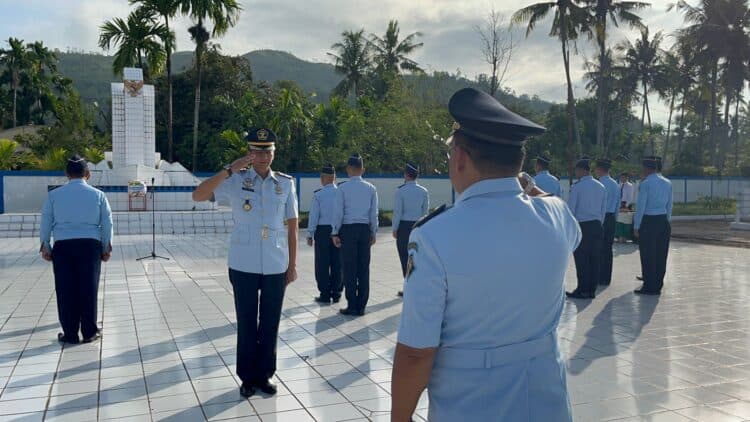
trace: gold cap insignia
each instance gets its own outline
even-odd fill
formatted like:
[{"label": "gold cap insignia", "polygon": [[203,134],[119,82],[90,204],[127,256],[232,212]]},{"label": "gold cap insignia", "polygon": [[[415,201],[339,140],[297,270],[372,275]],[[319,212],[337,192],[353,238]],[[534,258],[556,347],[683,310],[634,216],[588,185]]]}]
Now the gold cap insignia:
[{"label": "gold cap insignia", "polygon": [[268,131],[264,129],[261,129],[256,132],[257,137],[259,141],[267,141],[268,139],[269,133]]}]

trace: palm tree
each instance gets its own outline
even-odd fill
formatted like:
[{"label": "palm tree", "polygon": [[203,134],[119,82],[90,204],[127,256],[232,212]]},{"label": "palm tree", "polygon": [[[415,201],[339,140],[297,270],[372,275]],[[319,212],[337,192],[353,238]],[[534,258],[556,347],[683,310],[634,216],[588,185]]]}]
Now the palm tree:
[{"label": "palm tree", "polygon": [[166,52],[160,41],[170,36],[169,32],[164,25],[154,21],[153,16],[140,9],[130,13],[126,20],[118,17],[106,22],[100,26],[100,35],[98,45],[106,51],[117,46],[112,67],[115,74],[120,74],[127,67],[137,66],[144,70],[144,80],[148,81],[151,75],[159,74],[166,59]]},{"label": "palm tree", "polygon": [[[195,98],[193,132],[192,165],[193,172],[197,170],[198,152],[198,138],[201,80],[202,56],[211,37],[223,36],[237,21],[242,8],[236,0],[180,0],[182,14],[186,14],[196,21],[188,30],[196,46],[195,51],[195,67],[196,71],[195,86]],[[206,21],[210,21],[214,25],[210,33],[205,25]]]},{"label": "palm tree", "polygon": [[17,102],[18,92],[20,88],[22,74],[28,71],[29,63],[29,56],[27,48],[23,43],[23,40],[12,37],[8,39],[9,49],[0,49],[0,65],[4,66],[7,72],[10,74],[11,88],[13,92],[13,127],[17,127]]},{"label": "palm tree", "polygon": [[580,145],[572,82],[570,74],[570,44],[575,41],[580,33],[586,31],[591,18],[585,9],[576,4],[574,0],[557,0],[552,2],[537,3],[517,11],[512,15],[512,22],[516,24],[527,23],[526,37],[528,37],[535,27],[537,23],[545,18],[554,10],[554,17],[549,35],[560,39],[562,51],[567,87],[568,135],[568,163],[569,177],[572,184],[574,152],[572,144]]},{"label": "palm tree", "polygon": [[421,37],[423,33],[415,32],[409,35],[402,40],[399,40],[400,27],[397,20],[390,20],[386,32],[382,38],[374,34],[370,34],[370,45],[373,51],[373,58],[379,74],[384,75],[396,75],[403,71],[407,71],[419,73],[423,71],[416,62],[411,59],[407,56],[423,46],[422,42],[416,43],[416,38]]},{"label": "palm tree", "polygon": [[[614,26],[618,27],[620,22],[627,23],[630,28],[643,29],[643,24],[640,17],[633,12],[643,9],[650,6],[649,3],[634,1],[600,0],[584,0],[593,16],[594,20],[592,27],[599,51],[599,63],[606,65],[599,70],[606,76],[609,71],[608,62],[605,58],[607,51],[606,41],[608,21],[611,21]],[[610,95],[607,85],[600,85],[596,93],[597,97],[597,116],[596,143],[600,145],[604,137],[604,109]]]},{"label": "palm tree", "polygon": [[[52,96],[52,91],[50,88],[51,76],[57,72],[57,55],[44,46],[40,40],[27,45],[29,54],[30,70],[29,74],[30,84],[36,96],[31,108],[42,114],[38,117],[42,120],[44,116],[42,103],[42,99],[47,97],[48,101]],[[31,118],[33,113],[29,113]],[[49,76],[46,71],[49,71]]]},{"label": "palm tree", "polygon": [[356,97],[360,95],[367,72],[371,65],[369,46],[364,36],[364,28],[356,32],[350,31],[344,31],[342,34],[343,40],[332,45],[331,48],[337,51],[334,53],[326,53],[334,59],[335,72],[344,75],[344,79],[338,84],[334,90],[334,94],[339,96],[346,97],[352,91]]},{"label": "palm tree", "polygon": [[174,33],[170,28],[170,19],[176,15],[180,6],[179,0],[130,0],[130,4],[140,4],[140,8],[146,13],[163,18],[165,30],[163,35],[169,35],[165,38],[161,38],[161,42],[163,43],[166,55],[166,66],[168,89],[168,122],[167,126],[168,148],[168,161],[173,162],[173,89],[171,56],[176,47]]},{"label": "palm tree", "polygon": [[9,139],[0,139],[0,170],[12,170],[16,168],[20,161],[17,151],[18,143]]},{"label": "palm tree", "polygon": [[[641,84],[643,90],[641,96],[642,105],[641,130],[643,132],[645,128],[645,120],[647,117],[649,129],[651,126],[651,116],[648,101],[648,94],[656,89],[661,70],[661,44],[663,40],[663,35],[661,31],[657,32],[652,39],[649,38],[649,30],[646,28],[641,31],[641,36],[634,44],[626,40],[617,45],[615,49],[624,54],[623,60],[625,65]],[[650,135],[651,152],[656,154],[654,139]]]},{"label": "palm tree", "polygon": [[661,73],[656,88],[661,98],[668,100],[669,105],[669,109],[665,143],[662,155],[664,163],[664,167],[668,167],[668,158],[671,135],[672,118],[676,100],[680,93],[681,84],[680,77],[680,58],[678,54],[672,51],[668,51],[663,54]]},{"label": "palm tree", "polygon": [[305,155],[307,135],[311,127],[311,120],[303,105],[301,93],[296,89],[286,88],[281,88],[274,114],[270,122],[271,126],[277,134],[280,140],[285,141],[281,144],[288,146],[289,166],[290,171],[295,171],[299,170],[301,160]]}]

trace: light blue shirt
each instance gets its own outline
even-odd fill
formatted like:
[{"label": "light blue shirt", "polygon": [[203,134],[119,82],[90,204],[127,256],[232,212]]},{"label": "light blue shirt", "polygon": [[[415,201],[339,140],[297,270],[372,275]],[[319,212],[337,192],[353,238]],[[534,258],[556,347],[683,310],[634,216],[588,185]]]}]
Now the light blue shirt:
[{"label": "light blue shirt", "polygon": [[337,187],[335,183],[331,183],[326,185],[322,188],[315,191],[313,197],[309,214],[308,225],[308,238],[313,238],[316,230],[317,226],[328,225],[333,225],[334,217],[334,209],[337,192]]},{"label": "light blue shirt", "polygon": [[415,180],[409,181],[397,188],[395,194],[393,216],[393,225],[392,230],[397,232],[400,221],[410,221],[415,222],[425,215],[426,215],[429,209],[429,194],[426,188],[420,185]]},{"label": "light blue shirt", "polygon": [[[555,335],[564,305],[564,279],[570,256],[581,240],[581,231],[573,215],[560,198],[533,198],[524,194],[517,178],[483,180],[471,186],[458,197],[454,206],[414,229],[410,237],[409,255],[412,269],[405,279],[403,308],[397,342],[413,348],[438,348],[428,387],[429,421],[571,421],[571,413],[566,386],[565,363],[559,352]],[[539,256],[544,257],[544,266],[539,263]]]},{"label": "light blue shirt", "polygon": [[671,222],[673,199],[672,185],[670,181],[661,175],[655,173],[648,176],[639,184],[637,201],[636,202],[636,211],[634,219],[634,229],[639,230],[644,215],[666,215]]},{"label": "light blue shirt", "polygon": [[604,221],[606,200],[607,195],[606,190],[602,184],[589,175],[583,177],[571,187],[570,195],[568,204],[573,214],[579,222],[585,222],[597,220],[601,223]]},{"label": "light blue shirt", "polygon": [[553,194],[558,197],[562,197],[562,190],[560,182],[558,178],[554,176],[547,170],[543,170],[538,173],[534,178],[536,185],[542,190],[548,193]]},{"label": "light blue shirt", "polygon": [[243,272],[268,275],[285,273],[288,269],[289,259],[287,220],[298,218],[298,207],[295,186],[292,177],[272,170],[264,180],[252,168],[247,171],[234,174],[228,178],[215,190],[214,195],[230,203],[233,215],[234,225],[231,235],[228,257],[228,268]]},{"label": "light blue shirt", "polygon": [[613,178],[608,175],[605,175],[598,180],[605,187],[606,193],[606,198],[605,213],[611,213],[616,214],[620,207],[620,187],[618,183]]},{"label": "light blue shirt", "polygon": [[338,235],[341,225],[346,224],[369,224],[372,235],[375,236],[378,229],[378,198],[376,188],[360,176],[356,176],[351,178],[346,182],[340,184],[337,192],[332,235]]},{"label": "light blue shirt", "polygon": [[71,179],[68,183],[49,192],[41,213],[40,241],[51,251],[51,237],[56,241],[75,239],[95,239],[101,241],[103,248],[107,249],[113,238],[113,226],[111,209],[105,194],[101,191],[91,186],[83,179]]}]

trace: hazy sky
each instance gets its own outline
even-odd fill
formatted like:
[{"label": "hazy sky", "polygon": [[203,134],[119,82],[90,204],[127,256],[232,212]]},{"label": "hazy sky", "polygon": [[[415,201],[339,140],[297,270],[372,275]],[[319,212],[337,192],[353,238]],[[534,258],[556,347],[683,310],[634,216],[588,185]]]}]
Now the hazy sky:
[{"label": "hazy sky", "polygon": [[[492,6],[509,18],[514,11],[535,1],[507,0],[494,2],[486,0],[241,0],[243,10],[238,25],[217,41],[225,53],[241,54],[258,49],[274,49],[287,51],[303,59],[315,61],[328,61],[326,54],[344,30],[364,28],[368,32],[383,33],[390,19],[398,19],[404,35],[416,31],[422,32],[425,46],[413,56],[424,67],[431,70],[460,71],[470,78],[487,71],[479,50],[479,41],[474,27],[482,21]],[[98,27],[106,20],[118,16],[125,17],[131,9],[127,0],[0,0],[0,39],[5,40],[12,35],[27,41],[42,40],[48,46],[64,50],[68,48],[101,52],[97,45]],[[547,36],[550,22],[549,18],[527,39],[522,28],[515,30],[519,41],[504,84],[518,93],[535,94],[546,100],[565,101],[565,82],[559,42]],[[672,0],[657,0],[641,14],[653,33],[661,29],[668,35],[682,24],[682,16],[676,12],[666,12],[667,6]],[[571,64],[578,94],[584,89],[581,80],[584,57],[592,57],[595,53],[591,42],[583,40],[579,43],[579,54]],[[178,50],[188,50],[193,48],[187,32],[190,20],[180,17],[175,23]],[[611,41],[617,41],[635,34],[624,28],[611,33]],[[666,120],[665,106],[654,106],[654,120]]]}]

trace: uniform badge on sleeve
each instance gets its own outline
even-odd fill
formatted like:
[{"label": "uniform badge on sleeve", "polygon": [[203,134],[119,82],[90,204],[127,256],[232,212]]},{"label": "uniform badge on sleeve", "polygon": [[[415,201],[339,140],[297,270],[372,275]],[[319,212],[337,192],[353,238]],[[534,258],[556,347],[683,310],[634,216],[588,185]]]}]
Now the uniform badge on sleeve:
[{"label": "uniform badge on sleeve", "polygon": [[406,271],[406,279],[408,279],[411,274],[415,269],[413,259],[413,255],[418,251],[418,246],[416,242],[410,242],[407,247],[409,253],[407,262]]}]

